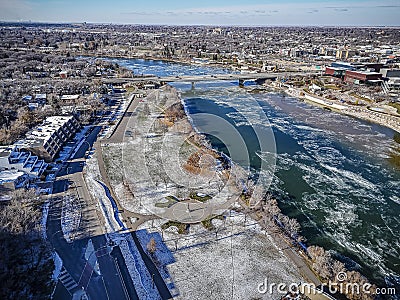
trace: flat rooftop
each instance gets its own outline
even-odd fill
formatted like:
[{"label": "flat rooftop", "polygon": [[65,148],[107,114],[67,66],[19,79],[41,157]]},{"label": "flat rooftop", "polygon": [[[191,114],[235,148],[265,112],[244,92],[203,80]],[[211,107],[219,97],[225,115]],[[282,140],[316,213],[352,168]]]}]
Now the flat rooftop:
[{"label": "flat rooftop", "polygon": [[0,184],[6,183],[7,182],[11,182],[17,179],[25,174],[24,172],[16,170],[5,170],[0,172]]},{"label": "flat rooftop", "polygon": [[14,146],[0,146],[0,158],[3,157],[8,157],[11,153]]},{"label": "flat rooftop", "polygon": [[347,71],[348,69],[341,67],[336,67],[329,66],[325,67],[333,70],[342,71]]},{"label": "flat rooftop", "polygon": [[79,95],[62,95],[61,98],[61,100],[76,100],[81,96]]},{"label": "flat rooftop", "polygon": [[355,70],[353,71],[349,71],[351,72],[359,74],[368,75],[382,75],[382,74],[377,72],[361,71]]},{"label": "flat rooftop", "polygon": [[69,121],[74,117],[72,116],[50,116],[40,125],[30,131],[26,135],[25,139],[19,141],[14,144],[20,146],[25,146],[23,145],[31,146],[43,144],[61,127],[65,125]]}]

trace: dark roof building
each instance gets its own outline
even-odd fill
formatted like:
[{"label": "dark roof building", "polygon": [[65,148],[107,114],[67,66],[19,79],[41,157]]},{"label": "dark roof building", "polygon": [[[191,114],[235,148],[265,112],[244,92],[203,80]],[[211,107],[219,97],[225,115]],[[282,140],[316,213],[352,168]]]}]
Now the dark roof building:
[{"label": "dark roof building", "polygon": [[346,70],[344,80],[347,82],[351,83],[355,83],[357,84],[361,82],[375,81],[379,81],[382,80],[382,73],[363,71],[356,71]]}]

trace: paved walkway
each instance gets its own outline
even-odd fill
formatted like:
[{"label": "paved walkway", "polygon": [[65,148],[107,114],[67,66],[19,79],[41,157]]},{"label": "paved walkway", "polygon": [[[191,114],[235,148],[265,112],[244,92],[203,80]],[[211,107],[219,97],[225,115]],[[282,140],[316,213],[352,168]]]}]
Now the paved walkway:
[{"label": "paved walkway", "polygon": [[77,235],[79,238],[95,236],[99,235],[104,234],[104,222],[103,218],[97,208],[94,200],[87,187],[86,182],[81,172],[70,175],[71,178],[76,184],[77,191],[81,205],[81,220],[79,228]]},{"label": "paved walkway", "polygon": [[111,143],[118,143],[123,142],[125,131],[131,116],[131,115],[136,109],[139,103],[144,98],[138,98],[133,95],[129,96],[130,102],[127,109],[126,110],[118,123],[115,127],[113,132],[109,138],[104,140],[104,142]]},{"label": "paved walkway", "polygon": [[[149,220],[155,219],[159,218],[156,216],[144,215],[129,211],[122,207],[118,198],[114,192],[107,173],[104,163],[102,149],[102,144],[109,143],[119,143],[123,142],[124,137],[126,128],[130,119],[131,115],[136,109],[139,103],[143,98],[137,98],[130,96],[130,103],[122,118],[115,128],[109,139],[97,140],[94,146],[96,150],[96,155],[102,181],[108,188],[112,198],[115,200],[118,210],[121,214],[129,230],[135,231],[140,225]],[[137,220],[133,223],[130,218],[134,218]],[[159,92],[155,90],[151,92],[151,94]]]},{"label": "paved walkway", "polygon": [[[127,226],[128,230],[132,231],[136,230],[138,226],[149,220],[155,219],[159,217],[154,216],[144,215],[132,212],[125,209],[121,206],[118,198],[114,192],[111,185],[105,168],[101,146],[101,144],[98,140],[95,145],[96,149],[97,160],[102,180],[103,183],[107,186],[112,197],[115,200],[118,210],[123,217],[123,219]],[[136,221],[133,223],[130,218],[136,218]]]},{"label": "paved walkway", "polygon": [[[111,195],[115,200],[118,208],[129,230],[132,231],[132,236],[145,262],[147,267],[152,274],[156,274],[156,285],[160,292],[164,293],[164,296],[168,296],[169,290],[164,288],[165,284],[161,277],[159,279],[157,274],[158,272],[154,265],[152,264],[140,245],[134,232],[140,224],[152,219],[158,218],[159,217],[138,214],[122,208],[117,197],[114,192],[110,183],[108,175],[104,164],[101,143],[119,143],[123,142],[125,131],[131,115],[135,110],[141,99],[137,98],[138,99],[133,98],[128,108],[109,139],[95,142],[96,153],[101,177],[103,182],[109,189]],[[286,238],[277,232],[269,232],[274,239],[277,245],[290,260],[295,264],[306,281],[310,283],[313,283],[318,286],[322,283],[319,280],[309,267],[303,258],[297,253],[297,249],[293,248]],[[182,203],[182,208],[178,209],[179,213],[187,210],[187,203]],[[190,209],[193,213],[197,210],[193,210],[196,204],[192,203]],[[133,223],[130,218],[136,218],[137,221]],[[199,213],[203,214],[205,212],[200,209]],[[257,219],[254,215],[255,220]]]}]

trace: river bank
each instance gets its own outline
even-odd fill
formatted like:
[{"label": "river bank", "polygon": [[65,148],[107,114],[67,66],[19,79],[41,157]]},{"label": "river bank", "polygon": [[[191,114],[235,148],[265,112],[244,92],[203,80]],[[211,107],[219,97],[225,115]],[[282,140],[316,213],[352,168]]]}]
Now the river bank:
[{"label": "river bank", "polygon": [[[376,134],[369,127],[361,122],[314,108],[290,97],[283,97],[278,93],[259,94],[251,94],[264,109],[271,123],[265,125],[274,128],[278,149],[277,157],[278,167],[273,177],[278,176],[277,184],[285,186],[274,186],[272,191],[279,191],[279,200],[288,215],[299,219],[310,245],[322,245],[333,252],[337,258],[342,256],[343,260],[351,261],[349,256],[365,267],[364,263],[369,264],[368,256],[360,261],[358,255],[365,253],[374,254],[374,260],[378,256],[370,249],[362,248],[361,242],[348,241],[350,232],[357,230],[357,235],[369,236],[369,229],[365,231],[357,228],[366,227],[371,216],[377,223],[380,213],[376,210],[364,219],[365,201],[369,201],[368,207],[379,199],[383,202],[380,190],[383,185],[370,178],[364,170],[372,165],[359,164],[368,149],[375,146],[375,158],[377,149],[374,140],[370,137]],[[249,108],[247,89],[238,89],[234,87],[227,87],[222,91],[211,88],[209,93],[199,90],[197,97],[195,91],[189,91],[183,94],[193,113],[199,112],[232,118],[239,128],[243,128],[247,122],[232,113],[233,108],[242,113]],[[348,151],[338,147],[337,142],[333,145],[332,139],[348,139],[352,142],[362,143],[362,152],[353,158]],[[348,264],[350,268],[360,270],[372,280],[382,285],[382,277],[377,281],[368,269],[362,270],[354,261],[352,266]],[[390,135],[390,131],[375,127],[377,137],[384,138],[383,132]],[[247,120],[249,126],[257,126],[257,119]],[[275,101],[267,101],[269,105],[262,105],[269,97]],[[214,127],[215,134],[221,132],[221,128]],[[290,113],[290,118],[283,115],[287,109]],[[354,167],[343,165],[354,161]],[[297,205],[306,210],[299,213]],[[244,138],[250,134],[243,129]],[[325,230],[329,237],[325,236],[321,230]],[[301,121],[294,122],[300,116]],[[356,203],[347,203],[350,199]],[[326,228],[327,224],[335,228]],[[375,241],[372,237],[366,241]],[[204,120],[197,124],[211,121]],[[380,147],[387,144],[380,142]],[[396,205],[389,200],[389,205]],[[257,149],[250,149],[251,153]],[[339,247],[334,243],[341,243]],[[345,131],[336,134],[336,131]]]},{"label": "river bank", "polygon": [[[338,261],[330,256],[330,250],[325,250],[318,246],[311,246],[301,242],[304,239],[299,235],[297,231],[292,232],[290,228],[296,227],[297,221],[282,214],[277,201],[267,194],[263,196],[258,194],[259,199],[255,199],[258,204],[254,207],[250,205],[251,201],[252,193],[257,193],[255,188],[243,194],[237,201],[239,208],[236,207],[235,210],[242,212],[258,223],[261,228],[274,240],[274,242],[286,256],[298,269],[303,277],[303,281],[316,286],[320,286],[324,282],[337,282],[337,272],[343,272],[349,275],[349,284],[358,284],[362,282],[368,282],[368,280],[358,272],[353,270],[349,272],[346,268],[344,263]],[[320,266],[317,261],[324,258],[329,263],[324,267]],[[335,271],[326,271],[330,268],[333,268],[334,264],[336,267]],[[189,111],[185,104],[185,112],[190,116]],[[350,298],[355,295],[349,295]]]},{"label": "river bank", "polygon": [[[324,108],[360,119],[375,123],[389,128],[394,130],[400,134],[400,115],[381,112],[370,109],[370,107],[366,107],[354,105],[349,105],[345,103],[322,97],[314,95],[303,90],[304,89],[296,88],[284,85],[274,85],[277,89],[284,92],[290,96],[297,98],[306,102],[312,105],[318,106]],[[354,102],[358,99],[354,98]]]},{"label": "river bank", "polygon": [[[278,223],[272,222],[276,226],[269,227],[271,223],[267,226],[260,205],[256,209],[248,204],[264,201],[262,194],[256,195],[258,192],[255,182],[250,182],[251,189],[236,180],[238,190],[242,193],[241,197],[238,197],[234,205],[230,208],[248,215],[250,220],[252,219],[259,224],[266,234],[273,238],[274,242],[286,256],[298,269],[306,282],[318,286],[322,284],[310,266],[310,261],[308,257],[307,251],[303,244],[297,242],[296,240],[285,234],[285,228],[278,225]],[[196,133],[201,134],[199,130],[194,123],[187,106],[180,94],[178,94],[184,109],[186,115],[193,129]],[[241,169],[242,173],[246,175],[246,171],[241,167],[227,155],[215,148],[212,148],[215,152],[224,157],[228,160],[230,165],[235,167]],[[253,195],[255,197],[260,197],[260,199],[251,199]],[[276,217],[272,215],[268,217],[272,219]],[[279,208],[274,208],[279,212]],[[208,148],[211,146],[205,146]]]}]

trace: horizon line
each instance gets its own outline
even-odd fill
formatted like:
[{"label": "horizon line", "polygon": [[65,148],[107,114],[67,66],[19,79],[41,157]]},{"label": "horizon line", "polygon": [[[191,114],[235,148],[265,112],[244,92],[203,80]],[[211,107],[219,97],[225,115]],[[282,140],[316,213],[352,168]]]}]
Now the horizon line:
[{"label": "horizon line", "polygon": [[295,27],[299,28],[312,27],[322,27],[330,28],[328,27],[345,28],[400,28],[400,24],[398,25],[364,25],[344,24],[340,25],[324,24],[295,24],[251,24],[253,25],[245,24],[177,24],[155,23],[127,23],[99,22],[77,21],[67,21],[63,22],[45,21],[19,20],[0,20],[0,24],[14,23],[21,24],[32,24],[55,25],[72,25],[76,24],[99,25],[104,25],[127,26],[127,25],[134,26],[153,26],[176,27],[240,27]]}]

